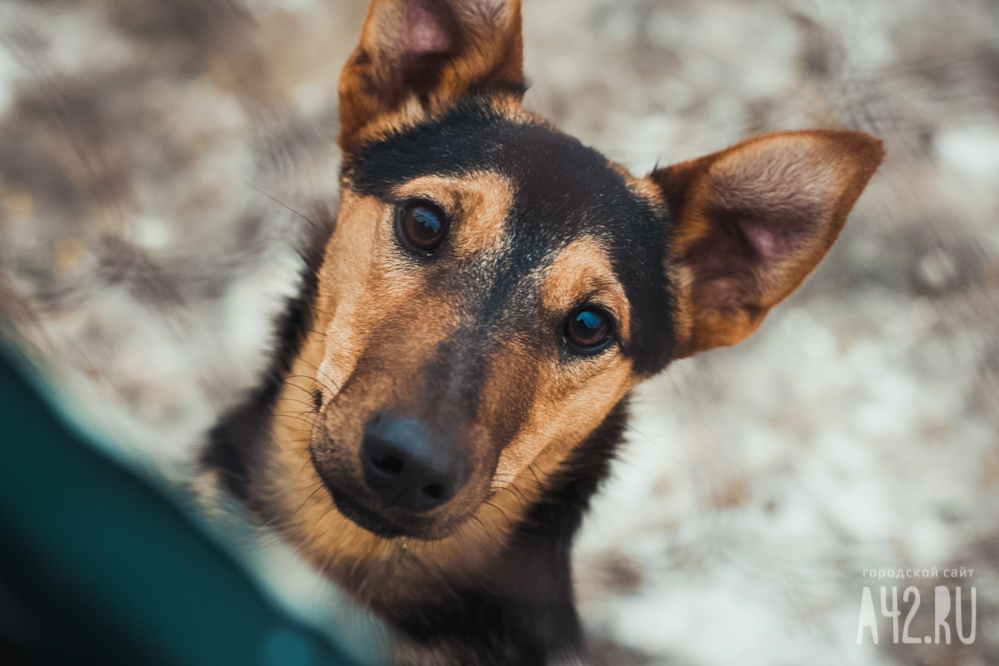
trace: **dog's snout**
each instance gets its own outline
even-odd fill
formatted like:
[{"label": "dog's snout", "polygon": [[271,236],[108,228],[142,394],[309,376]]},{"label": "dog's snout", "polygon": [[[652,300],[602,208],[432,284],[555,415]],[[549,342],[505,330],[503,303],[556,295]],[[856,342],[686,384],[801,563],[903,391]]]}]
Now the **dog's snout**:
[{"label": "dog's snout", "polygon": [[417,512],[427,511],[448,502],[464,485],[469,478],[469,463],[467,457],[444,437],[433,431],[419,419],[382,414],[371,419],[365,428],[361,454],[365,482],[387,507],[397,507]]}]

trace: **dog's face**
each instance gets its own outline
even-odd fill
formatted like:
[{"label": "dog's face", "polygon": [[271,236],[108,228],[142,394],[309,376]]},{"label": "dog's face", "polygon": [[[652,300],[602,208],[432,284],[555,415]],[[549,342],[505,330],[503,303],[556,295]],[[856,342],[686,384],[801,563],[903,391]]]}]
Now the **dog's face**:
[{"label": "dog's face", "polygon": [[672,347],[671,293],[665,271],[668,226],[661,203],[597,152],[521,113],[514,117],[484,102],[462,105],[436,119],[364,147],[346,166],[338,226],[328,248],[319,291],[326,345],[318,369],[322,404],[311,446],[312,459],[341,511],[366,528],[380,534],[441,538],[463,523],[498,489],[517,479],[542,453],[559,458],[588,435],[637,380],[663,367]]},{"label": "dog's face", "polygon": [[881,157],[880,143],[858,132],[791,132],[764,137],[638,178],[522,108],[520,9],[517,0],[375,0],[359,46],[341,76],[341,210],[319,271],[314,322],[290,375],[309,382],[289,382],[276,413],[308,413],[308,419],[278,419],[268,484],[285,508],[284,520],[305,552],[320,564],[336,560],[343,569],[379,558],[386,538],[445,545],[424,547],[438,566],[476,566],[476,540],[502,541],[564,460],[592,434],[634,385],[681,357],[741,340],[757,328],[769,309],[792,292],[827,251]]}]

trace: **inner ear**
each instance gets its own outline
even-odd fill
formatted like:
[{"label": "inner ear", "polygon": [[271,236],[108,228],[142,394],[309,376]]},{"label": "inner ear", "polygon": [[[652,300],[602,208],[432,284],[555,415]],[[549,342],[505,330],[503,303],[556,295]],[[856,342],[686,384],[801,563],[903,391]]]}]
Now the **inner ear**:
[{"label": "inner ear", "polygon": [[713,347],[734,344],[755,331],[771,308],[792,293],[823,257],[839,235],[856,200],[884,157],[881,142],[859,132],[822,130],[769,134],[702,158],[655,171],[648,177],[659,187],[666,200],[675,230],[670,265],[677,290],[678,328],[675,358],[682,358]]},{"label": "inner ear", "polygon": [[385,44],[379,46],[378,54],[385,60],[383,67],[388,69],[387,76],[392,77],[392,67],[397,68],[401,79],[393,88],[384,92],[402,96],[407,92],[413,92],[423,101],[437,87],[442,69],[462,51],[461,41],[463,34],[460,24],[446,3],[429,0],[407,0],[402,7],[402,26],[397,38]]},{"label": "inner ear", "polygon": [[368,139],[363,130],[383,120],[391,124],[391,117],[413,102],[425,113],[439,111],[455,104],[463,97],[492,90],[513,92],[519,100],[524,88],[520,7],[520,0],[374,0],[369,9],[360,42],[342,72],[339,86],[341,123],[340,144],[346,151]]}]

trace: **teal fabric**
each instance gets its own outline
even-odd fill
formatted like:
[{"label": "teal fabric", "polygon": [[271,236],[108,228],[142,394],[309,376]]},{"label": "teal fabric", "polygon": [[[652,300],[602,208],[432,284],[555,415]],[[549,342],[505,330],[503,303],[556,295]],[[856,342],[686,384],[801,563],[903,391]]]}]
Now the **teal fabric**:
[{"label": "teal fabric", "polygon": [[34,649],[57,663],[234,666],[314,666],[353,663],[322,637],[290,619],[276,609],[252,581],[218,546],[204,536],[170,500],[91,446],[50,407],[10,361],[14,356],[0,345],[0,587],[17,602],[19,618],[33,628]]}]

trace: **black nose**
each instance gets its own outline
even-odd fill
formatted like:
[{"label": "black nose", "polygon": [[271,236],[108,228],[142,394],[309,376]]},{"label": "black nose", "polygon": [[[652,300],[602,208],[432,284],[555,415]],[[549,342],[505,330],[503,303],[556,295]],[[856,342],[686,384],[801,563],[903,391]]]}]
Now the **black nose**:
[{"label": "black nose", "polygon": [[371,419],[365,428],[361,454],[365,480],[368,486],[379,496],[386,506],[398,507],[417,512],[427,511],[448,501],[458,492],[468,479],[469,467],[467,457],[453,446],[443,437],[436,434],[419,419],[380,414]]}]

